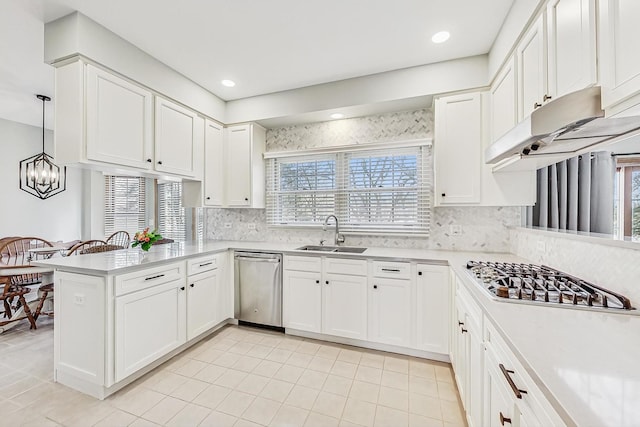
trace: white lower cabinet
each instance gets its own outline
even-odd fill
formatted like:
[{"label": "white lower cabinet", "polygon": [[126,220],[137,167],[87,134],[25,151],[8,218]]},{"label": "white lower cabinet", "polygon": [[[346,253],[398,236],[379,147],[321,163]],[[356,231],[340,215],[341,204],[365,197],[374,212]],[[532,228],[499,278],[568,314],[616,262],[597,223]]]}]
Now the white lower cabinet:
[{"label": "white lower cabinet", "polygon": [[322,307],[322,289],[320,283],[321,275],[320,271],[315,272],[295,271],[291,271],[285,270],[283,276],[283,324],[285,328],[290,328],[305,331],[321,333]]},{"label": "white lower cabinet", "polygon": [[160,285],[117,297],[115,304],[115,381],[118,382],[178,347],[186,342],[186,288],[184,278]]},{"label": "white lower cabinet", "polygon": [[362,340],[367,339],[367,277],[332,274],[326,274],[322,294],[322,331],[327,334]]},{"label": "white lower cabinet", "polygon": [[411,343],[411,280],[372,278],[369,288],[369,340],[386,344],[409,347]]},{"label": "white lower cabinet", "polygon": [[417,264],[417,271],[417,349],[444,354],[449,354],[450,306],[447,302],[450,294],[449,267],[445,266],[423,265]]},{"label": "white lower cabinet", "polygon": [[218,269],[198,274],[189,277],[188,283],[187,304],[187,340],[192,339],[211,328],[220,321],[221,313],[219,313],[218,301],[220,298],[220,282]]}]

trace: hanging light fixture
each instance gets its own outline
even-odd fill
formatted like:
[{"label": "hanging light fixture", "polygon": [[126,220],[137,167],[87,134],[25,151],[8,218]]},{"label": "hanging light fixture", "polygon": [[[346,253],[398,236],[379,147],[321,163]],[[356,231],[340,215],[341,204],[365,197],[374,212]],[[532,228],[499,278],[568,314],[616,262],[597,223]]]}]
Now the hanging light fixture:
[{"label": "hanging light fixture", "polygon": [[21,161],[20,164],[20,189],[41,199],[46,199],[62,192],[66,190],[66,166],[62,169],[53,162],[53,158],[45,153],[45,103],[52,99],[44,95],[36,95],[42,102],[42,152]]}]

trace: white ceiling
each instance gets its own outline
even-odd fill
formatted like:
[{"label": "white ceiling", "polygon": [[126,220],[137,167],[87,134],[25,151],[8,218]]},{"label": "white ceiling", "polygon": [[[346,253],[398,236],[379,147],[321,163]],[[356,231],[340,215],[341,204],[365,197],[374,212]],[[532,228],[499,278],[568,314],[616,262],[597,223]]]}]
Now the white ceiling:
[{"label": "white ceiling", "polygon": [[[230,100],[485,53],[489,51],[513,0],[278,0],[262,1],[240,0],[135,0],[1,0],[0,5],[0,78],[0,117],[37,125],[40,116],[28,105],[35,92],[53,93],[53,71],[42,63],[43,24],[77,10],[114,32],[225,100]],[[438,45],[430,42],[431,34],[446,29],[453,34],[448,42]],[[226,78],[236,80],[236,88],[224,88],[219,81]]]}]

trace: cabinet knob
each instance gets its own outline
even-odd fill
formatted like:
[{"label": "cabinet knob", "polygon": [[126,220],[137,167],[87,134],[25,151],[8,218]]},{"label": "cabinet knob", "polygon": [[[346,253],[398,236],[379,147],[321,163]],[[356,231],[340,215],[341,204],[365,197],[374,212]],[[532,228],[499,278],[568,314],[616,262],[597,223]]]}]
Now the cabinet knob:
[{"label": "cabinet knob", "polygon": [[378,286],[377,285],[373,285],[373,288],[376,289],[377,289]]},{"label": "cabinet knob", "polygon": [[419,277],[420,276],[423,274],[420,270],[418,273]]},{"label": "cabinet knob", "polygon": [[194,288],[195,285],[193,283],[189,285],[191,286],[189,287]]},{"label": "cabinet knob", "polygon": [[250,200],[249,199],[245,197],[244,200],[246,201]]},{"label": "cabinet knob", "polygon": [[328,285],[329,283],[328,279],[327,281],[324,282]]},{"label": "cabinet knob", "polygon": [[208,196],[207,195],[206,200],[210,200],[212,198]]},{"label": "cabinet knob", "polygon": [[446,197],[446,193],[442,193],[441,195],[442,197]]},{"label": "cabinet knob", "polygon": [[533,105],[533,108],[536,109],[542,106],[542,104],[540,103],[535,102]]},{"label": "cabinet knob", "polygon": [[153,162],[152,161],[151,157],[150,159],[149,157],[146,161],[149,163]]},{"label": "cabinet knob", "polygon": [[543,97],[543,101],[545,101],[545,102],[552,99],[552,96],[547,94],[546,93]]},{"label": "cabinet knob", "polygon": [[505,423],[511,424],[511,418],[508,418],[504,416],[502,412],[501,411],[499,415],[500,417],[500,422],[503,427]]},{"label": "cabinet knob", "polygon": [[318,284],[320,283],[320,280],[316,280],[315,283]]},{"label": "cabinet knob", "polygon": [[160,165],[162,165],[162,161],[160,161],[156,162]]},{"label": "cabinet knob", "polygon": [[185,289],[184,285],[183,287],[180,287],[181,292],[182,291],[186,290]]}]

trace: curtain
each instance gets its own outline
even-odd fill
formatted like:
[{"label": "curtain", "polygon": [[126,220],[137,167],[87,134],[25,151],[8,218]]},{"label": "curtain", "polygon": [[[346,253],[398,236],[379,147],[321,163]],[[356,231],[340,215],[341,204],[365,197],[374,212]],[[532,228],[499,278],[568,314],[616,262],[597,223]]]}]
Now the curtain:
[{"label": "curtain", "polygon": [[531,212],[527,212],[528,224],[544,228],[612,234],[613,230],[614,200],[614,184],[616,168],[616,163],[610,152],[602,151],[576,157],[548,166],[537,171],[537,201]]}]

